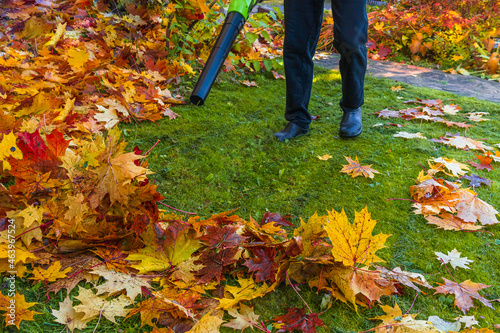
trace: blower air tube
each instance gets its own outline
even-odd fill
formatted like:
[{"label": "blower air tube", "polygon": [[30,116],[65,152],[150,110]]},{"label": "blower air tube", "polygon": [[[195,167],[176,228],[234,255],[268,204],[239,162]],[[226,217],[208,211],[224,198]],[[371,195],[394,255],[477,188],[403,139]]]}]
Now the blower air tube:
[{"label": "blower air tube", "polygon": [[207,61],[191,95],[190,98],[191,103],[199,106],[203,105],[214,83],[216,78],[224,63],[234,42],[239,34],[246,20],[242,14],[235,11],[231,11],[227,15],[220,33]]}]

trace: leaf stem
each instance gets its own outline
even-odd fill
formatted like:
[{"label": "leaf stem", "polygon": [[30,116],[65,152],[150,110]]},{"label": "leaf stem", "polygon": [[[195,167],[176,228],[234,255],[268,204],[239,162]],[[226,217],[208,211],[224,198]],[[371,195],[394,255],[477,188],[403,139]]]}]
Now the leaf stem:
[{"label": "leaf stem", "polygon": [[158,203],[164,206],[174,210],[177,211],[187,214],[192,215],[197,215],[197,213],[183,211],[175,208],[163,203],[164,202],[158,201]]},{"label": "leaf stem", "polygon": [[296,289],[294,285],[291,282],[288,275],[288,272],[285,272],[286,277],[289,284],[306,306],[311,314],[313,313],[311,309],[307,303],[302,297]]}]

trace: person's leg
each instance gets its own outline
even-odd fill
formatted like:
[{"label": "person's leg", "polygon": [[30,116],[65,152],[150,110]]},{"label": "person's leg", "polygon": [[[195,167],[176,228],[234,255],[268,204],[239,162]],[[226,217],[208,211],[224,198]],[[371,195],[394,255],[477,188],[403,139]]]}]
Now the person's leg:
[{"label": "person's leg", "polygon": [[359,135],[362,129],[361,118],[361,107],[364,102],[364,81],[367,63],[367,54],[366,45],[368,37],[368,20],[366,10],[366,6],[367,0],[332,0],[332,12],[334,20],[334,45],[341,56],[339,67],[342,79],[342,97],[340,105],[344,113],[341,125],[340,135],[344,137],[353,137]]},{"label": "person's leg", "polygon": [[324,6],[324,0],[285,0],[284,4],[285,26],[285,37],[283,55],[286,79],[286,100],[285,119],[301,126],[307,128],[311,121],[310,115],[308,111],[308,106],[310,98],[312,85],[314,64],[312,59],[315,52],[321,28]]}]

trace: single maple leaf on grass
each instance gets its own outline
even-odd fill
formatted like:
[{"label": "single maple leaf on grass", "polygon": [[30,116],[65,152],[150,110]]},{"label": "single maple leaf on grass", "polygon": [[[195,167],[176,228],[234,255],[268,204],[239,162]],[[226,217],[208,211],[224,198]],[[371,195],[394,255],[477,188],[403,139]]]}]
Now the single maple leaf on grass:
[{"label": "single maple leaf on grass", "polygon": [[353,178],[362,175],[368,178],[374,178],[374,173],[379,173],[378,171],[371,168],[371,165],[363,166],[361,166],[358,160],[357,155],[355,161],[348,157],[344,156],[348,162],[350,164],[348,165],[343,165],[343,169],[340,172],[346,173],[351,175]]},{"label": "single maple leaf on grass", "polygon": [[459,284],[453,281],[447,280],[446,278],[442,278],[445,282],[445,283],[433,289],[437,290],[434,294],[442,293],[443,294],[455,294],[455,300],[454,304],[465,314],[471,307],[474,307],[473,303],[473,299],[477,299],[486,306],[494,309],[490,301],[479,295],[478,291],[491,286],[479,283],[475,283],[467,280]]},{"label": "single maple leaf on grass", "polygon": [[459,252],[455,249],[451,250],[453,251],[448,251],[448,255],[446,255],[440,252],[435,252],[436,256],[437,254],[438,259],[442,261],[442,264],[445,264],[450,263],[453,268],[456,269],[456,267],[462,267],[460,268],[470,269],[467,265],[472,262],[474,261],[472,260],[467,259],[467,257],[460,257],[461,252]]}]

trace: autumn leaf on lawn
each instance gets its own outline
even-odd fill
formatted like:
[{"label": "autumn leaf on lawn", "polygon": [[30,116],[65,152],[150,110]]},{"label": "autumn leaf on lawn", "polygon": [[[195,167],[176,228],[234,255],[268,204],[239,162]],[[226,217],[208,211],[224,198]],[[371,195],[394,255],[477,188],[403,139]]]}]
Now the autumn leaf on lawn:
[{"label": "autumn leaf on lawn", "polygon": [[399,85],[394,87],[393,85],[391,88],[392,91],[398,92],[402,90],[404,90],[404,88],[403,88]]},{"label": "autumn leaf on lawn", "polygon": [[248,80],[242,80],[244,81],[240,81],[240,83],[248,87],[259,87],[257,83],[255,81],[251,81],[251,82]]},{"label": "autumn leaf on lawn", "polygon": [[375,332],[380,333],[411,333],[415,332],[436,333],[442,333],[443,331],[437,329],[429,322],[425,320],[416,320],[415,318],[418,314],[403,314],[397,303],[396,302],[394,308],[389,306],[381,305],[381,307],[385,313],[385,315],[375,317],[370,319],[375,320],[382,320],[383,322],[375,328]]},{"label": "autumn leaf on lawn", "polygon": [[492,148],[488,146],[479,141],[466,137],[458,135],[454,135],[448,136],[443,137],[439,140],[432,139],[432,141],[438,142],[442,143],[446,145],[450,145],[456,148],[460,149],[469,150],[467,149],[484,151]]},{"label": "autumn leaf on lawn", "polygon": [[428,139],[424,136],[419,132],[415,133],[402,132],[399,132],[395,134],[394,133],[393,137],[400,137],[408,139]]},{"label": "autumn leaf on lawn", "polygon": [[433,287],[427,282],[425,278],[422,274],[404,271],[403,272],[399,266],[393,269],[388,269],[384,267],[380,266],[376,266],[376,269],[381,272],[381,276],[387,279],[392,279],[396,280],[403,285],[407,286],[419,292],[424,293],[414,284],[418,284],[426,287],[427,288],[432,289]]},{"label": "autumn leaf on lawn", "polygon": [[63,302],[59,302],[59,310],[52,309],[52,315],[57,319],[54,321],[65,325],[70,331],[74,331],[75,329],[84,330],[88,323],[91,319],[90,318],[83,320],[85,313],[81,312],[76,312],[73,306],[73,303],[68,295]]},{"label": "autumn leaf on lawn", "polygon": [[110,294],[114,294],[122,290],[126,290],[126,295],[133,301],[136,297],[142,293],[142,287],[147,288],[151,288],[151,286],[147,280],[130,274],[126,274],[106,269],[106,268],[101,265],[91,271],[92,274],[97,274],[103,277],[106,281],[105,283],[100,285],[96,286],[97,290],[97,295],[105,293]]},{"label": "autumn leaf on lawn", "polygon": [[461,192],[463,195],[460,202],[456,205],[457,213],[457,217],[462,218],[466,222],[474,222],[479,221],[483,225],[489,225],[499,223],[499,222],[496,216],[499,213],[493,206],[478,198],[474,191],[467,190],[462,190]]},{"label": "autumn leaf on lawn", "polygon": [[222,320],[223,311],[210,311],[201,318],[187,333],[220,333],[219,329],[224,320]]},{"label": "autumn leaf on lawn", "polygon": [[61,264],[59,261],[55,261],[50,267],[44,270],[39,267],[34,268],[33,271],[34,277],[29,278],[37,281],[54,282],[59,279],[65,278],[67,273],[71,271],[71,266],[61,271]]},{"label": "autumn leaf on lawn", "polygon": [[115,318],[116,316],[125,317],[131,309],[125,309],[125,307],[133,303],[125,296],[121,295],[108,301],[103,297],[96,296],[90,289],[79,287],[79,295],[74,297],[82,303],[73,307],[76,312],[83,312],[85,314],[82,320],[93,319],[101,315],[116,324]]},{"label": "autumn leaf on lawn", "polygon": [[273,321],[283,325],[279,325],[280,329],[279,328],[278,332],[293,332],[296,330],[306,333],[316,333],[316,327],[323,327],[325,326],[320,318],[318,313],[307,313],[306,315],[306,310],[304,308],[300,309],[296,308],[289,308],[287,314],[273,318]]},{"label": "autumn leaf on lawn", "polygon": [[15,318],[11,318],[9,315],[8,308],[12,303],[11,302],[12,298],[4,295],[0,293],[0,308],[3,311],[7,311],[7,313],[1,315],[6,317],[5,320],[7,323],[13,321],[16,327],[20,329],[19,324],[20,326],[21,321],[34,321],[33,315],[40,314],[42,313],[34,311],[29,310],[29,308],[37,304],[36,302],[26,302],[25,296],[16,292],[15,297]]},{"label": "autumn leaf on lawn", "polygon": [[[469,170],[468,166],[455,160],[456,159],[451,159],[439,157],[431,160],[437,164],[432,164],[429,160],[429,168],[430,166],[429,174],[433,175],[438,172],[442,171],[448,175],[458,177],[466,174],[468,172],[464,170]],[[444,170],[448,170],[448,172]]]},{"label": "autumn leaf on lawn", "polygon": [[255,276],[256,282],[260,282],[268,280],[271,282],[275,282],[275,277],[279,264],[275,262],[275,258],[277,253],[276,249],[271,247],[256,246],[249,248],[255,257],[247,259],[243,264],[249,268],[249,272],[257,272]]},{"label": "autumn leaf on lawn", "polygon": [[[368,267],[363,266],[358,268],[357,266],[340,267],[334,266],[328,273],[331,279],[344,295],[345,299],[349,301],[353,304],[356,311],[357,311],[357,303],[363,304],[367,306],[372,302],[380,302],[380,298],[383,296],[389,296],[397,293],[396,284],[392,279],[386,279],[380,271],[372,270],[368,270]],[[341,301],[346,301],[340,298],[339,298]],[[334,293],[333,295],[337,297]],[[367,304],[367,299],[369,303]]]},{"label": "autumn leaf on lawn", "polygon": [[483,114],[484,115],[490,114],[487,112],[472,112],[474,113],[469,113],[469,117],[468,119],[472,121],[477,122],[489,121],[491,119],[485,118],[483,118]]},{"label": "autumn leaf on lawn", "polygon": [[[229,248],[217,252],[214,250],[207,251],[203,251],[198,261],[205,266],[195,274],[200,276],[198,283],[201,284],[207,283],[215,278],[219,283],[223,277],[222,274],[224,268],[234,263],[238,260],[241,255],[241,251],[237,248]],[[197,264],[198,262],[194,262]]]},{"label": "autumn leaf on lawn", "polygon": [[327,223],[324,227],[332,244],[331,252],[336,261],[340,261],[346,266],[353,266],[361,264],[366,265],[376,262],[383,262],[383,260],[376,256],[375,252],[384,247],[384,243],[390,235],[381,234],[371,235],[376,224],[376,220],[371,219],[371,215],[365,207],[361,212],[355,212],[355,217],[353,225],[349,222],[343,208],[341,214],[333,210],[328,213]]},{"label": "autumn leaf on lawn", "polygon": [[457,105],[445,105],[442,107],[442,111],[447,114],[454,115],[456,115],[461,109],[461,107]]},{"label": "autumn leaf on lawn", "polygon": [[454,304],[465,314],[471,307],[474,307],[473,303],[473,299],[477,299],[486,306],[494,309],[490,301],[481,296],[478,291],[491,286],[479,283],[475,283],[467,280],[459,284],[455,282],[442,278],[445,283],[433,289],[437,290],[434,294],[442,293],[443,294],[455,294],[455,300]]},{"label": "autumn leaf on lawn", "polygon": [[484,184],[490,187],[491,187],[491,182],[489,179],[473,174],[469,174],[471,175],[465,175],[460,178],[464,178],[470,181],[470,182],[468,186],[474,187],[473,188],[481,186],[481,184]]},{"label": "autumn leaf on lawn", "polygon": [[317,156],[318,159],[325,161],[329,159],[334,158],[329,154],[328,154],[321,156]]},{"label": "autumn leaf on lawn", "polygon": [[461,219],[447,212],[444,212],[437,216],[431,215],[425,217],[429,224],[433,224],[437,226],[446,230],[463,231],[476,231],[482,229],[483,227],[479,225],[475,225],[475,223],[465,222]]},{"label": "autumn leaf on lawn", "polygon": [[361,166],[359,162],[357,156],[355,161],[348,157],[344,156],[348,162],[350,164],[348,165],[343,165],[343,168],[340,172],[346,173],[351,175],[353,178],[362,175],[366,177],[373,178],[374,178],[374,173],[379,173],[378,171],[371,168],[370,169],[371,165],[363,166]]},{"label": "autumn leaf on lawn", "polygon": [[487,152],[486,156],[479,155],[475,155],[479,161],[481,163],[469,162],[469,164],[470,164],[478,170],[486,170],[490,171],[494,169],[491,164],[493,162],[493,158],[489,155],[491,155],[491,153]]},{"label": "autumn leaf on lawn", "polygon": [[460,316],[457,318],[454,319],[459,319],[459,323],[460,322],[465,324],[465,328],[468,328],[478,324],[480,323],[476,320],[474,315],[470,316]]},{"label": "autumn leaf on lawn", "polygon": [[280,74],[275,71],[271,71],[275,79],[285,79],[285,77],[284,76]]},{"label": "autumn leaf on lawn", "polygon": [[250,327],[251,328],[255,325],[259,325],[258,322],[259,315],[255,314],[253,309],[246,305],[241,303],[239,307],[239,313],[237,309],[233,308],[227,310],[228,314],[235,318],[230,320],[229,322],[222,325],[223,326],[232,328],[236,330],[240,330],[243,332],[246,328]]},{"label": "autumn leaf on lawn", "polygon": [[453,268],[456,269],[456,267],[462,267],[460,268],[470,269],[467,265],[474,261],[470,260],[466,257],[460,257],[461,252],[459,252],[455,249],[451,250],[453,251],[448,251],[448,255],[446,255],[440,252],[435,252],[435,253],[440,261],[442,261],[442,264],[446,264],[450,263]]},{"label": "autumn leaf on lawn", "polygon": [[226,284],[224,291],[225,298],[215,299],[219,300],[219,308],[224,309],[228,309],[233,307],[239,303],[239,302],[251,300],[258,297],[265,295],[268,290],[268,286],[265,282],[261,285],[257,284],[251,277],[247,279],[243,278],[238,278],[237,283],[238,281],[239,286],[233,286]]}]

